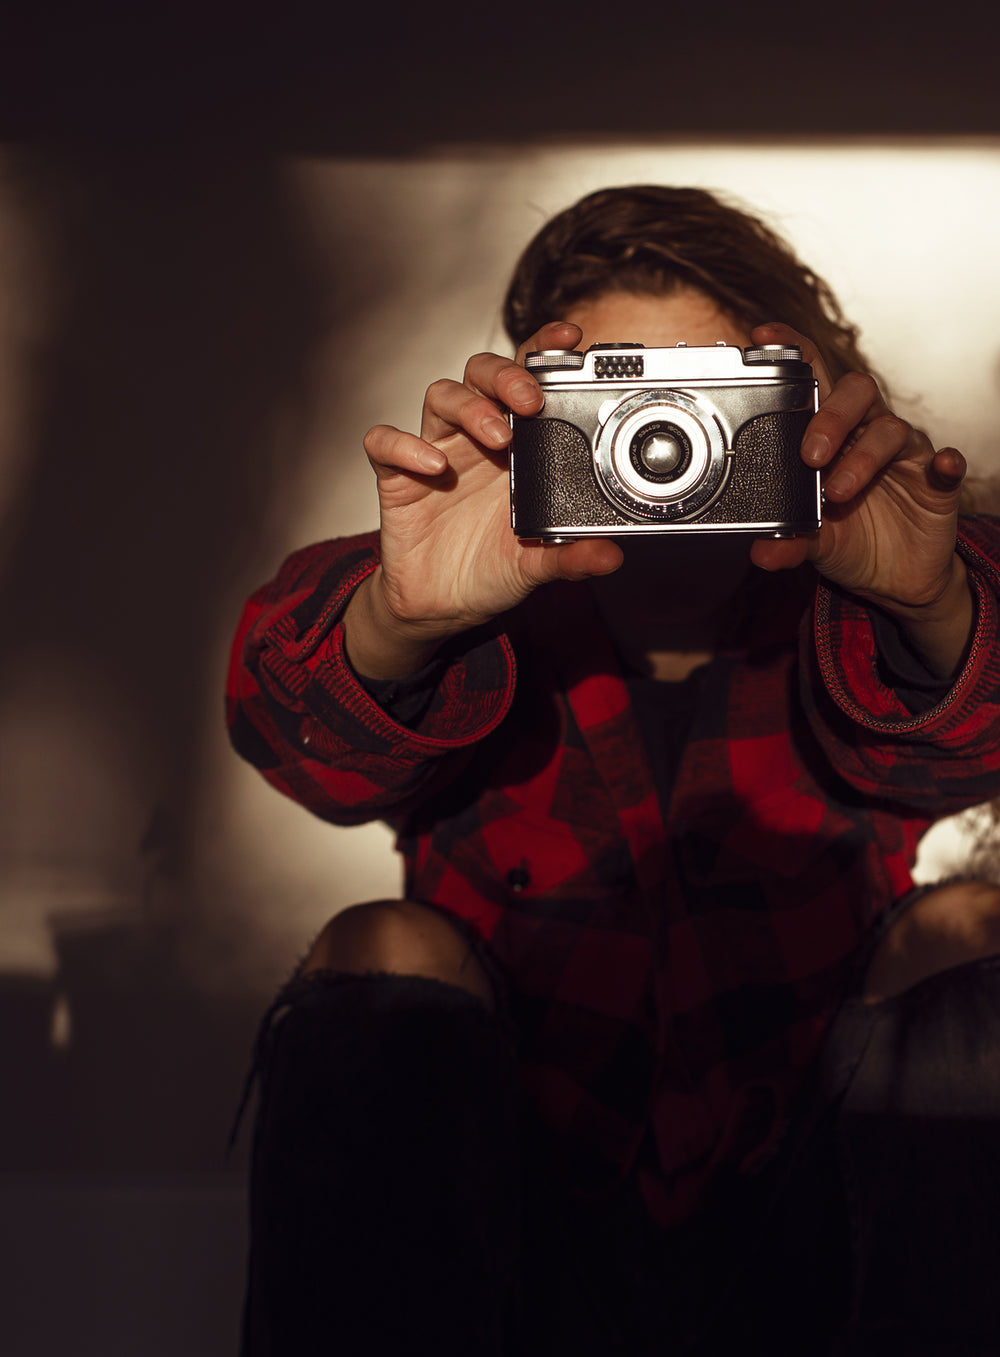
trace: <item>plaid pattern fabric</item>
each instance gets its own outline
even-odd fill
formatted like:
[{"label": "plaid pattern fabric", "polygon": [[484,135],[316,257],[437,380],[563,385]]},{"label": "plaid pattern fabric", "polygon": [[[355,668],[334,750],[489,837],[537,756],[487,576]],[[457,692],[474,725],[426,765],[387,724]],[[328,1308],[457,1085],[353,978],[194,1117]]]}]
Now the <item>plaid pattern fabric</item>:
[{"label": "plaid pattern fabric", "polygon": [[881,680],[869,614],[854,600],[817,583],[810,569],[759,579],[743,602],[737,625],[706,673],[664,820],[623,677],[584,585],[550,585],[509,616],[505,632],[465,636],[449,658],[432,704],[415,731],[396,725],[358,684],[345,661],[338,617],[351,592],[377,562],[377,535],[321,544],[291,556],[275,580],[249,599],[236,637],[228,683],[228,714],[233,745],[277,788],[336,824],[384,818],[397,829],[409,897],[433,901],[473,924],[488,941],[510,980],[525,1083],[544,1122],[564,1139],[566,1173],[577,1190],[599,1193],[624,1172],[636,1173],[653,1218],[667,1225],[689,1216],[719,1172],[752,1170],[772,1152],[843,989],[856,948],[877,914],[912,885],[910,870],[919,838],[933,819],[1000,793],[1000,653],[996,646],[1000,525],[992,519],[963,520],[961,547],[977,599],[977,628],[968,664],[946,700],[914,717]]}]

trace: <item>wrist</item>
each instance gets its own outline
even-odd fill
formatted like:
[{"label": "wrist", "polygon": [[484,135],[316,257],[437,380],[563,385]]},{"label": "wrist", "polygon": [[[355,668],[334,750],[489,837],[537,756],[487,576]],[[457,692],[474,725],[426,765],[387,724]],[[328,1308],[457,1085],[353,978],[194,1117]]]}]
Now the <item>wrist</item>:
[{"label": "wrist", "polygon": [[452,632],[397,617],[385,601],[380,566],[360,584],[343,615],[345,652],[354,671],[365,678],[379,680],[406,678],[422,669]]},{"label": "wrist", "polygon": [[900,625],[906,627],[938,626],[953,621],[961,611],[966,600],[971,601],[971,593],[964,561],[956,552],[952,556],[936,587],[918,601],[905,601],[894,598],[869,595],[870,600],[888,614]]},{"label": "wrist", "polygon": [[940,587],[933,596],[920,603],[904,603],[889,599],[872,599],[877,606],[890,617],[905,634],[911,646],[922,659],[931,673],[942,679],[950,679],[955,676],[963,664],[975,624],[975,607],[964,561],[955,553]]}]

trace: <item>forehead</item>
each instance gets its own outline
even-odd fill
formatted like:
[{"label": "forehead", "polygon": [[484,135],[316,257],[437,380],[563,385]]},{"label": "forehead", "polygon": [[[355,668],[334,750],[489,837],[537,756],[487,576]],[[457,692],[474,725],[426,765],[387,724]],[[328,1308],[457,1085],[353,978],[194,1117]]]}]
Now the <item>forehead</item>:
[{"label": "forehead", "polygon": [[623,292],[610,292],[573,304],[562,318],[579,325],[583,331],[582,348],[594,343],[621,342],[639,342],[651,347],[671,346],[681,342],[710,345],[720,341],[745,347],[751,342],[745,327],[720,309],[713,299],[696,289],[685,288],[664,296]]}]

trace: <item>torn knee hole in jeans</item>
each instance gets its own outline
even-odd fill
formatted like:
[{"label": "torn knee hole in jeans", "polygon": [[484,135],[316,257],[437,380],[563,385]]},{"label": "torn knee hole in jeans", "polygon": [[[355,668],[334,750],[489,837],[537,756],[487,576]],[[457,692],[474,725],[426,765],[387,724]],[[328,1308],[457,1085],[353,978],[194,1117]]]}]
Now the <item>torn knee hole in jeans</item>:
[{"label": "torn knee hole in jeans", "polygon": [[893,923],[874,951],[865,976],[862,993],[865,1002],[871,1004],[893,998],[934,975],[958,966],[1000,954],[1000,886],[983,880],[963,879],[943,882],[924,889]]}]

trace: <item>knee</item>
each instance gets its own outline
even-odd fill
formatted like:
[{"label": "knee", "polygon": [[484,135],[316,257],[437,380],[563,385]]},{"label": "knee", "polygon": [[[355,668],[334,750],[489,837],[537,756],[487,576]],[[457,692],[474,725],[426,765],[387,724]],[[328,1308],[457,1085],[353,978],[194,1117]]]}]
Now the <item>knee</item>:
[{"label": "knee", "polygon": [[329,920],[316,938],[302,967],[303,974],[322,969],[353,973],[384,973],[431,978],[465,989],[483,1001],[492,1010],[495,1006],[495,995],[489,976],[460,930],[438,911],[409,900],[384,900],[348,907]]},{"label": "knee", "polygon": [[863,996],[866,1002],[875,1003],[900,993],[936,973],[973,960],[1000,953],[1000,887],[989,882],[967,880],[948,883],[930,890],[914,902],[893,925],[877,947],[865,977]]}]

